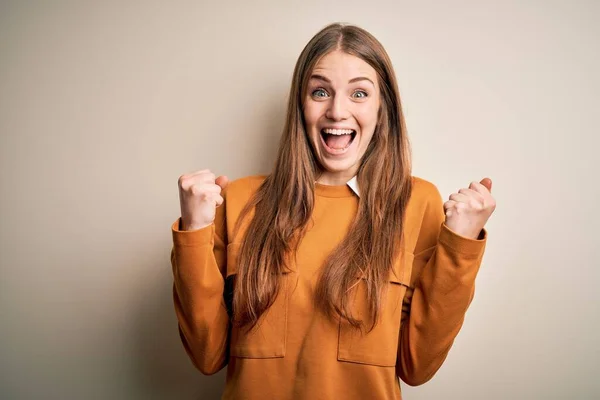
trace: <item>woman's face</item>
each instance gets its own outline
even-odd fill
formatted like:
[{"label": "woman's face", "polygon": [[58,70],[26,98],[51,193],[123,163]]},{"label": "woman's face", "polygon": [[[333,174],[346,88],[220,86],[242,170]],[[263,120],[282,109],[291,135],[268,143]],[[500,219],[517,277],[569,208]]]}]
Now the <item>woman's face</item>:
[{"label": "woman's face", "polygon": [[343,185],[356,174],[361,160],[372,138],[376,126],[380,102],[380,94],[376,71],[367,63],[361,59],[338,50],[324,56],[316,65],[310,77],[304,99],[303,110],[307,133],[317,159],[322,169],[318,182],[329,185]]}]

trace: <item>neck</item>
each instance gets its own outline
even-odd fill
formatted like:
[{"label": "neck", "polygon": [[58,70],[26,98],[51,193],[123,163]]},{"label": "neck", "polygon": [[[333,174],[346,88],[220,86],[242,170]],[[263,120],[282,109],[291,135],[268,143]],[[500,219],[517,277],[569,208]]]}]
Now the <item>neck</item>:
[{"label": "neck", "polygon": [[318,175],[316,181],[321,184],[334,186],[341,185],[345,185],[350,179],[356,175],[356,171],[345,170],[347,171],[334,172],[326,171],[321,171]]}]

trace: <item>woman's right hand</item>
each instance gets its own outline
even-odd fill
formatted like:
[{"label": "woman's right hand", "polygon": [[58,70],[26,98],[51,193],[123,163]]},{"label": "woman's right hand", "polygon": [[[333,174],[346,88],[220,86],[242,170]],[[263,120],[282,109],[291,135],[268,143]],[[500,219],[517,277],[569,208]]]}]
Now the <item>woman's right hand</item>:
[{"label": "woman's right hand", "polygon": [[211,171],[206,169],[180,176],[178,180],[179,193],[181,212],[181,230],[196,230],[201,229],[213,223],[215,216],[217,207],[224,202],[221,192],[228,185],[228,178],[225,176],[216,177]]}]

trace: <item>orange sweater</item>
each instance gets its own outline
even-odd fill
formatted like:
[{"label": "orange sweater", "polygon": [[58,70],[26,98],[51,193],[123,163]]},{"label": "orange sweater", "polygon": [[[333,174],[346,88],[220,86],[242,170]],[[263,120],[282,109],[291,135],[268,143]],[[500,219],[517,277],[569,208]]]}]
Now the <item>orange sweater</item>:
[{"label": "orange sweater", "polygon": [[[193,231],[179,231],[179,218],[172,224],[173,246],[171,256],[174,278],[174,301],[182,343],[194,364],[203,374],[214,374],[227,364],[227,375],[223,399],[346,399],[402,399],[398,377],[410,385],[419,385],[429,380],[440,367],[462,325],[465,314],[474,294],[475,279],[483,256],[487,234],[484,228],[478,240],[463,237],[449,230],[444,223],[443,201],[437,188],[430,182],[413,176],[413,191],[406,211],[405,230],[406,242],[402,257],[394,265],[380,323],[368,334],[360,334],[344,323],[326,318],[313,304],[316,279],[326,257],[346,234],[358,208],[358,198],[347,185],[337,186],[316,185],[312,225],[301,242],[292,272],[282,275],[284,285],[272,307],[262,316],[257,329],[246,335],[231,325],[224,299],[225,278],[236,273],[240,239],[247,224],[232,238],[234,224],[242,208],[265,177],[253,176],[231,182],[224,193],[225,202],[217,211],[215,222],[206,228]],[[360,318],[367,311],[364,287],[359,284],[355,290],[353,307]]]}]

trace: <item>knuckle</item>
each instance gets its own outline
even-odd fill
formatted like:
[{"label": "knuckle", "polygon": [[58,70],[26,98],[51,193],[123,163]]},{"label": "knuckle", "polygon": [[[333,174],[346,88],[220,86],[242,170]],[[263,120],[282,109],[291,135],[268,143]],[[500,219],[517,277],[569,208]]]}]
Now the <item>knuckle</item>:
[{"label": "knuckle", "polygon": [[195,184],[190,187],[190,191],[193,196],[198,197],[202,199],[204,194],[204,192],[202,189],[201,185]]},{"label": "knuckle", "polygon": [[211,172],[207,169],[202,169],[194,171],[192,175],[202,175],[206,173]]}]

